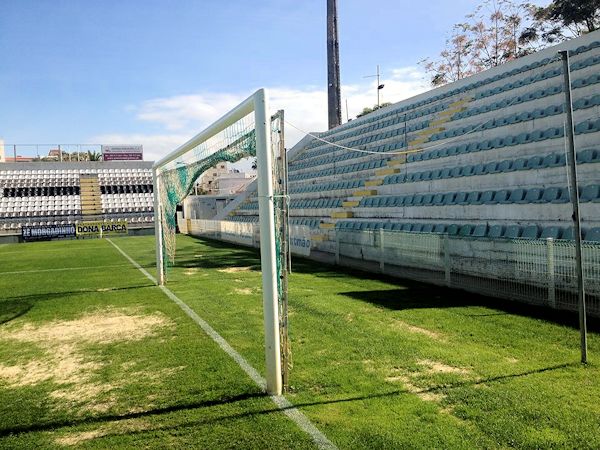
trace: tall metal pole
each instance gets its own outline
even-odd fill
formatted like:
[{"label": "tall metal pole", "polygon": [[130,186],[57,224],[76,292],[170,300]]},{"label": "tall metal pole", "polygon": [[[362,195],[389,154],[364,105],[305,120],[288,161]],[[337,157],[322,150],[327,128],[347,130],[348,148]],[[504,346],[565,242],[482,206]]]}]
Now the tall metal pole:
[{"label": "tall metal pole", "polygon": [[566,130],[568,157],[570,189],[573,214],[572,216],[574,228],[576,257],[576,271],[578,294],[579,321],[580,329],[581,363],[587,363],[587,336],[585,292],[582,262],[581,232],[580,221],[579,201],[575,146],[574,139],[574,131],[571,90],[569,56],[568,51],[561,51],[564,82],[566,119],[567,119]]},{"label": "tall metal pole", "polygon": [[341,105],[340,82],[339,51],[338,31],[337,22],[337,0],[327,0],[327,49],[328,83],[328,123],[329,129],[335,128],[341,124]]},{"label": "tall metal pole", "polygon": [[380,106],[380,67],[381,66],[377,65],[377,74],[376,72],[377,80],[377,84],[376,88],[377,92],[377,103],[378,109]]},{"label": "tall metal pole", "polygon": [[14,158],[13,162],[17,163],[17,157],[16,144],[14,144],[13,147],[13,152]]}]

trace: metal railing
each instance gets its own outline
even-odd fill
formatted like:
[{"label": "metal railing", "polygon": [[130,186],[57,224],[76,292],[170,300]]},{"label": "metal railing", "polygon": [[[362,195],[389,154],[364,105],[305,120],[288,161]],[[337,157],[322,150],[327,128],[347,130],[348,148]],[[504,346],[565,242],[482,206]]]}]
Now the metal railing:
[{"label": "metal railing", "polygon": [[[331,254],[331,260],[340,265],[356,267],[390,275],[412,279],[486,295],[567,310],[577,310],[577,283],[575,267],[575,247],[573,241],[546,239],[494,239],[451,236],[445,234],[392,231],[380,229],[375,231],[350,231],[333,229],[327,232],[327,237],[324,241],[312,240],[311,253],[303,256],[318,258],[324,254]],[[206,236],[256,247],[259,239],[256,224],[203,220],[188,220],[189,234]],[[583,265],[588,315],[600,316],[600,243],[583,242]],[[296,232],[301,227],[297,227],[291,231]]]}]

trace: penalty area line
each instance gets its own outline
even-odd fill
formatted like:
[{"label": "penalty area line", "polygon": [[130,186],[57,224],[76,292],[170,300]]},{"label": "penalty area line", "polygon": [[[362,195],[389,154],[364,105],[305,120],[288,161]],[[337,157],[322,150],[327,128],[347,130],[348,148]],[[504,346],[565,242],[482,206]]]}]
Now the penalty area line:
[{"label": "penalty area line", "polygon": [[[252,367],[244,357],[239,353],[215,330],[184,302],[180,299],[171,291],[163,285],[158,285],[164,294],[180,307],[191,319],[201,327],[203,331],[217,343],[221,349],[227,353],[258,386],[264,391],[266,391],[266,381],[259,373],[256,369]],[[337,448],[308,418],[283,396],[270,395],[271,399],[279,409],[301,428],[305,432],[310,436],[318,448],[333,450]],[[153,276],[118,246],[109,238],[105,239],[114,246],[128,261],[145,275],[150,280],[156,284],[156,278]]]}]

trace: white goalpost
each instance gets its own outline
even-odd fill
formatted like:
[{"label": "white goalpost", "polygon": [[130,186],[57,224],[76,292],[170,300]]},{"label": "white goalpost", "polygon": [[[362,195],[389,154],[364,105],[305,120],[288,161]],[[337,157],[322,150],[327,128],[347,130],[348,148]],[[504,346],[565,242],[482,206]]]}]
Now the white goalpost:
[{"label": "white goalpost", "polygon": [[269,394],[282,395],[282,381],[279,312],[278,305],[279,280],[274,205],[273,174],[273,160],[271,148],[271,118],[268,114],[268,99],[265,89],[259,89],[227,114],[153,165],[154,208],[157,272],[157,284],[165,284],[167,266],[174,256],[174,235],[175,207],[190,191],[196,179],[206,170],[221,161],[230,161],[255,154],[257,159],[261,266],[262,276],[266,371],[266,387]]}]

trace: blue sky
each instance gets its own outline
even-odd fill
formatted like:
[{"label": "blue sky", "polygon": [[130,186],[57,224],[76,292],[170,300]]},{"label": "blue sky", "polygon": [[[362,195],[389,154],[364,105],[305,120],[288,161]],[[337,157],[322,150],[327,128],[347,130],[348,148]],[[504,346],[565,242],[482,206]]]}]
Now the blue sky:
[{"label": "blue sky", "polygon": [[[154,159],[182,143],[262,85],[271,89],[273,108],[284,108],[289,119],[304,129],[319,131],[326,128],[326,65],[325,0],[101,0],[0,0],[0,137],[7,143],[143,143],[147,159]],[[477,2],[472,0],[431,0],[427,3],[404,0],[338,0],[339,19],[342,95],[348,102],[351,118],[363,108],[376,102],[374,80],[362,78],[375,72],[376,65],[380,63],[386,87],[382,92],[384,101],[397,101],[425,90],[428,84],[417,62],[440,51],[450,27],[475,8]],[[289,132],[288,145],[299,139],[299,132]]]}]

